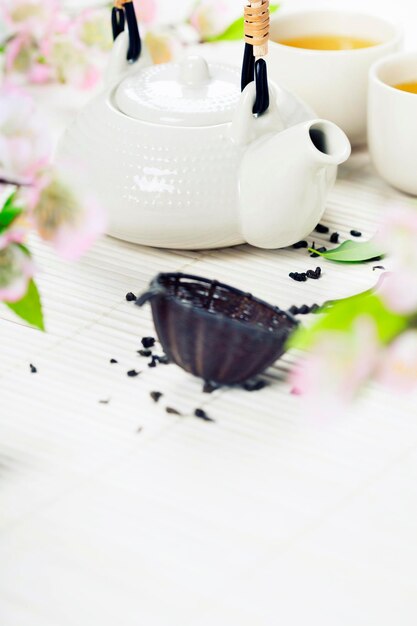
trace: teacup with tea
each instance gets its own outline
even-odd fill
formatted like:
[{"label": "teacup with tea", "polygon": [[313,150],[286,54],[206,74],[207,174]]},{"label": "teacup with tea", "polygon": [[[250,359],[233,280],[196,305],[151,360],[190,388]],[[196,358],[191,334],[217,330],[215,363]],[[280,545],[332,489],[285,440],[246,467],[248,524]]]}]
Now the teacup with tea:
[{"label": "teacup with tea", "polygon": [[332,120],[343,128],[353,145],[359,145],[366,142],[367,83],[370,66],[377,60],[400,49],[402,42],[402,32],[398,27],[381,18],[352,12],[332,10],[318,10],[289,13],[280,12],[272,18],[270,30],[269,74],[272,79],[294,92],[309,104],[319,116]]},{"label": "teacup with tea", "polygon": [[417,196],[417,52],[394,54],[376,63],[371,69],[369,79],[368,140],[371,157],[378,172],[385,180],[395,187],[407,193]]}]

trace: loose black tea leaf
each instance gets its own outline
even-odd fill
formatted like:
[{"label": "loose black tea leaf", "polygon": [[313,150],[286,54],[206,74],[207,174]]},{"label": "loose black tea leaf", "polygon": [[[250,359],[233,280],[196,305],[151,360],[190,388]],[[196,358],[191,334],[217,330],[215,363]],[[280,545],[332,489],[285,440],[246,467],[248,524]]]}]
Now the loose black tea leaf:
[{"label": "loose black tea leaf", "polygon": [[335,244],[339,243],[339,233],[337,232],[333,232],[330,237],[330,242]]},{"label": "loose black tea leaf", "polygon": [[152,337],[143,337],[141,341],[142,344],[145,349],[152,348],[155,344],[155,339]]},{"label": "loose black tea leaf", "polygon": [[137,351],[140,355],[140,356],[144,357],[148,357],[152,355],[152,351],[148,349],[142,349]]},{"label": "loose black tea leaf", "polygon": [[141,373],[137,371],[133,369],[134,370],[130,370],[127,372],[127,376],[130,377],[135,377],[139,375]]},{"label": "loose black tea leaf", "polygon": [[166,409],[165,409],[168,414],[171,414],[180,416],[182,415],[179,411],[172,407],[166,407]]},{"label": "loose black tea leaf", "polygon": [[33,373],[37,373],[37,369],[31,362],[30,367],[30,372]]},{"label": "loose black tea leaf", "polygon": [[216,421],[215,420],[207,415],[205,411],[203,409],[197,408],[194,412],[194,416],[205,421],[212,422]]},{"label": "loose black tea leaf", "polygon": [[314,313],[320,308],[318,304],[314,304],[310,306],[303,304],[302,306],[298,307],[296,305],[292,305],[289,310],[290,313],[294,315],[299,315],[297,314],[305,315],[310,313]]},{"label": "loose black tea leaf", "polygon": [[308,270],[306,273],[307,277],[313,279],[319,279],[321,275],[321,268],[317,266],[315,270]]},{"label": "loose black tea leaf", "polygon": [[359,231],[355,230],[351,230],[350,233],[352,236],[357,237],[361,237],[362,235],[363,234]]},{"label": "loose black tea leaf", "polygon": [[[317,253],[325,253],[327,250],[327,248],[323,246],[323,247],[318,248],[309,255],[312,257],[314,257],[321,256]],[[314,244],[313,247],[314,249]]]},{"label": "loose black tea leaf", "polygon": [[325,234],[329,232],[329,227],[326,226],[319,223],[315,228],[315,231],[319,233]]},{"label": "loose black tea leaf", "polygon": [[153,368],[157,366],[157,364],[168,364],[169,362],[168,357],[165,355],[153,355],[152,358],[151,362],[148,363],[148,367],[149,367]]},{"label": "loose black tea leaf", "polygon": [[134,293],[130,292],[128,292],[125,297],[126,297],[126,300],[130,302],[131,301],[136,301],[137,298],[136,297]]},{"label": "loose black tea leaf", "polygon": [[163,393],[158,391],[152,391],[151,393],[150,391],[150,396],[156,404],[163,395]]},{"label": "loose black tea leaf", "polygon": [[302,240],[293,244],[292,247],[295,249],[306,248],[308,247],[308,243],[306,240]]},{"label": "loose black tea leaf", "polygon": [[289,277],[298,282],[305,282],[307,279],[307,277],[306,273],[290,272],[289,275]]},{"label": "loose black tea leaf", "polygon": [[112,358],[110,360],[111,365],[112,364],[117,364],[118,362],[116,359]]}]

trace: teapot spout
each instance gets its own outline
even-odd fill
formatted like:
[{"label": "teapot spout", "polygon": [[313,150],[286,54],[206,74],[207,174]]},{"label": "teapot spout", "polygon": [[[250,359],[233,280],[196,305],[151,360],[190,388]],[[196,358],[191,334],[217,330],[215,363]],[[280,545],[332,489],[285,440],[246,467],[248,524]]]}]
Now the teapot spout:
[{"label": "teapot spout", "polygon": [[313,120],[308,123],[308,131],[311,142],[315,149],[313,154],[316,161],[324,164],[335,165],[341,164],[349,158],[351,151],[350,143],[344,132],[334,123],[324,120]]},{"label": "teapot spout", "polygon": [[241,162],[239,181],[240,196],[239,201],[241,234],[245,241],[260,248],[281,248],[292,244],[307,236],[319,222],[324,212],[327,195],[336,179],[338,165],[346,161],[350,154],[351,149],[349,141],[343,131],[331,122],[317,119],[301,123],[278,133],[261,138],[248,147]]}]

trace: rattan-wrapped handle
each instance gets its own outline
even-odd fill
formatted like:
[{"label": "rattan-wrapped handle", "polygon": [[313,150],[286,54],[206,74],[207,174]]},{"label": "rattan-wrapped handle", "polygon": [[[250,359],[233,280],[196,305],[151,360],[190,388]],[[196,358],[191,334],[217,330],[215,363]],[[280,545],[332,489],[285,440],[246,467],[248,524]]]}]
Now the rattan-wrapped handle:
[{"label": "rattan-wrapped handle", "polygon": [[270,23],[269,0],[259,0],[248,3],[244,8],[244,38],[245,42],[253,46],[253,56],[258,57],[265,56],[268,52],[268,46]]},{"label": "rattan-wrapped handle", "polygon": [[118,9],[123,9],[125,4],[127,4],[133,1],[134,0],[115,0],[114,3],[114,7]]}]

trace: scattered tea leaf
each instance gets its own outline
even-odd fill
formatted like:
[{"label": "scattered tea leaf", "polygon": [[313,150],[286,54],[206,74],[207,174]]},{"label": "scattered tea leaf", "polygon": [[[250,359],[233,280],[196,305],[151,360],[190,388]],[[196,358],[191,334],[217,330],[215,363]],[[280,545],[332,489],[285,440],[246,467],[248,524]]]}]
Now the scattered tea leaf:
[{"label": "scattered tea leaf", "polygon": [[170,414],[181,416],[183,414],[176,409],[172,407],[166,407],[166,411],[169,415]]},{"label": "scattered tea leaf", "polygon": [[155,338],[151,337],[144,337],[141,339],[142,347],[146,349],[151,348],[154,346],[155,342]]},{"label": "scattered tea leaf", "polygon": [[207,415],[205,411],[203,409],[199,408],[196,408],[194,412],[194,416],[205,421],[210,422],[214,422],[215,420]]},{"label": "scattered tea leaf", "polygon": [[163,395],[163,393],[158,391],[152,391],[151,393],[150,391],[150,396],[156,404]]}]

